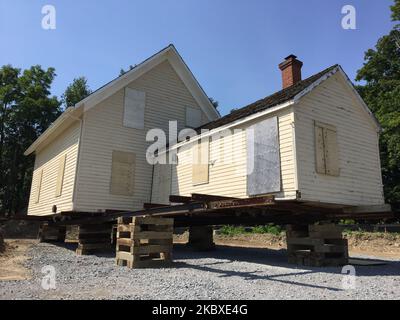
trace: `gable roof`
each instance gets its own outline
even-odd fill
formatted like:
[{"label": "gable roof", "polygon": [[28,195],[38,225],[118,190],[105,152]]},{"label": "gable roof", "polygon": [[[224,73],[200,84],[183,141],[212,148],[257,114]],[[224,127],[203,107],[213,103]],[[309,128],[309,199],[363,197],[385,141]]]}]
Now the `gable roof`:
[{"label": "gable roof", "polygon": [[338,65],[334,65],[304,80],[303,80],[292,86],[277,92],[273,94],[244,107],[233,111],[229,114],[221,118],[206,124],[200,127],[199,129],[212,129],[232,122],[246,117],[253,114],[269,109],[273,107],[281,104],[293,99],[297,95],[306,89],[310,86],[316,81],[333,71],[338,67]]},{"label": "gable roof", "polygon": [[207,117],[211,121],[221,117],[213,105],[203,89],[194,76],[178,52],[173,44],[171,44],[155,54],[125,73],[106,84],[78,103],[76,106],[84,105],[85,111],[88,110],[126,86],[130,83],[138,78],[164,61],[168,60],[171,65]]},{"label": "gable roof", "polygon": [[165,61],[169,62],[187,88],[206,116],[211,121],[219,118],[220,114],[213,105],[203,89],[194,76],[172,43],[166,47],[133,68],[129,71],[104,85],[79,102],[74,106],[67,108],[61,116],[55,120],[49,128],[24,152],[24,155],[28,155],[34,152],[36,149],[50,138],[59,133],[64,124],[67,119],[71,119],[72,115],[78,112],[84,112],[94,107],[102,101],[109,97],[161,63]]},{"label": "gable roof", "polygon": [[355,95],[357,99],[361,104],[379,130],[381,130],[379,122],[367,106],[354,87],[354,86],[340,65],[336,64],[306,79],[299,82],[294,85],[284,89],[242,108],[233,111],[229,114],[214,121],[208,123],[196,129],[199,133],[203,129],[211,130],[231,123],[249,116],[284,104],[292,100],[295,102],[302,97],[311,91],[322,82],[334,74],[340,72]]}]

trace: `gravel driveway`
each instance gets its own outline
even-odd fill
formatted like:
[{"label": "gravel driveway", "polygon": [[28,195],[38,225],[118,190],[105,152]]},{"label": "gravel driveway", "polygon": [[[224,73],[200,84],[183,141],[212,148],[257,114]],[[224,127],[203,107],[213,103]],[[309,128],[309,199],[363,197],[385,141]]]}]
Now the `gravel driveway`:
[{"label": "gravel driveway", "polygon": [[[277,251],[262,249],[232,248],[219,246],[216,251],[208,253],[196,253],[178,245],[174,249],[174,264],[172,268],[160,269],[139,269],[131,270],[125,267],[116,267],[113,254],[93,256],[76,256],[72,246],[61,246],[42,243],[34,246],[28,251],[29,257],[25,264],[32,270],[32,280],[16,281],[0,281],[0,299],[400,299],[400,261],[388,261],[385,266],[365,267],[356,267],[356,289],[344,290],[342,286],[343,275],[340,268],[297,268],[286,263],[285,251]],[[47,265],[54,266],[56,273],[56,290],[45,290],[41,288],[42,268]]]}]

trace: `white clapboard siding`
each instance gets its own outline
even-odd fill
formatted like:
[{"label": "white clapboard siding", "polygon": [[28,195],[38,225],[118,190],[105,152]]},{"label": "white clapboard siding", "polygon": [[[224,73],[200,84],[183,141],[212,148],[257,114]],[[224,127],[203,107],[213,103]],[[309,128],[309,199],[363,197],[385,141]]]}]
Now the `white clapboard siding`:
[{"label": "white clapboard siding", "polygon": [[[129,128],[123,126],[124,102],[124,90],[121,90],[85,113],[80,160],[80,164],[75,206],[78,211],[93,211],[109,209],[128,210],[142,209],[144,202],[150,202],[152,179],[152,166],[146,162],[146,151],[151,142],[146,142],[146,134],[149,129],[159,128],[168,134],[168,121],[178,121],[178,129],[184,129],[186,120],[186,107],[191,107],[200,110],[198,105],[172,67],[166,60],[130,84],[128,87],[145,93],[146,97],[144,120],[144,130]],[[136,153],[135,165],[134,190],[132,196],[110,194],[110,185],[113,150]],[[208,121],[202,114],[203,123]]]},{"label": "white clapboard siding", "polygon": [[56,197],[58,197],[62,195],[62,189],[64,180],[65,168],[66,161],[67,155],[65,154],[60,158],[59,163],[59,165],[57,178],[56,189]]},{"label": "white clapboard siding", "polygon": [[[65,130],[53,141],[41,150],[37,150],[36,155],[31,191],[27,214],[40,216],[52,214],[52,209],[53,205],[57,205],[57,212],[65,211],[69,211],[73,209],[73,193],[76,169],[78,150],[80,131],[80,121],[75,121],[72,125]],[[37,186],[41,179],[40,195],[37,194],[38,190]],[[64,163],[64,170],[59,169]],[[60,179],[60,174],[63,174],[63,180]]]},{"label": "white clapboard siding", "polygon": [[[193,151],[191,146],[180,148],[178,152],[178,165],[172,167],[172,194],[177,195],[188,196],[193,193],[197,193],[244,198],[248,198],[247,189],[247,154],[246,131],[247,127],[255,123],[253,122],[239,128],[231,135],[227,135],[219,139],[211,139],[209,147],[210,152],[209,155],[210,164],[209,169],[209,182],[201,185],[193,185],[192,175],[193,169],[192,165],[193,155]],[[293,140],[293,113],[291,109],[287,109],[268,116],[278,116],[281,164],[282,176],[282,191],[276,196],[281,197],[292,197],[296,195],[296,187]],[[262,117],[256,121],[262,121],[266,117]]]},{"label": "white clapboard siding", "polygon": [[202,122],[201,110],[197,109],[198,108],[187,107],[186,110],[186,126],[190,128],[197,128],[201,126]]},{"label": "white clapboard siding", "polygon": [[[378,134],[368,115],[364,112],[359,104],[352,96],[341,75],[336,74],[302,99],[295,110],[295,124],[299,187],[303,201],[304,200],[338,204],[357,205],[384,204],[379,156]],[[332,149],[331,152],[336,153],[339,159],[332,159],[338,162],[338,168],[333,169],[338,171],[332,173],[338,177],[317,173],[316,168],[315,121],[332,125],[337,129],[337,150]]]}]

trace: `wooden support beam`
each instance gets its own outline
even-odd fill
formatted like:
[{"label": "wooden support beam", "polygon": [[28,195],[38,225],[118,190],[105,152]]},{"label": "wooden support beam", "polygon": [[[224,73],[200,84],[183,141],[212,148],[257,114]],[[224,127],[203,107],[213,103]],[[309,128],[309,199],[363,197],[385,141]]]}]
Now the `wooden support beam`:
[{"label": "wooden support beam", "polygon": [[211,210],[223,209],[232,208],[241,208],[261,206],[267,206],[275,204],[274,197],[272,196],[267,196],[265,197],[250,198],[242,199],[236,199],[226,200],[212,201],[207,204],[207,208]]},{"label": "wooden support beam", "polygon": [[192,202],[192,198],[191,197],[181,196],[174,195],[170,195],[169,197],[169,201],[172,203],[184,203],[184,204]]},{"label": "wooden support beam", "polygon": [[343,209],[345,213],[354,214],[360,214],[379,213],[390,213],[392,212],[392,208],[390,204],[385,204],[384,205],[380,205],[360,206]]},{"label": "wooden support beam", "polygon": [[193,201],[198,202],[207,202],[214,201],[231,200],[238,200],[238,198],[221,196],[211,195],[205,194],[193,193],[191,198],[192,198]]},{"label": "wooden support beam", "polygon": [[151,209],[165,207],[169,207],[170,205],[161,204],[149,203],[144,203],[143,206],[144,209]]}]

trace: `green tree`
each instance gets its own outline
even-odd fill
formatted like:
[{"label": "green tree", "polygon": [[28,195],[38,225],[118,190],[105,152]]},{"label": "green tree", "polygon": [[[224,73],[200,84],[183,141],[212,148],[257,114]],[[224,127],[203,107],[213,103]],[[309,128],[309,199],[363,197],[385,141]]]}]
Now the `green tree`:
[{"label": "green tree", "polygon": [[87,97],[92,92],[87,83],[87,79],[84,77],[81,77],[74,79],[72,83],[68,86],[66,90],[62,96],[62,100],[63,104],[66,108],[74,106],[80,101]]},{"label": "green tree", "polygon": [[[381,149],[382,171],[384,182],[386,200],[392,203],[400,201],[400,25],[396,24],[389,34],[379,39],[375,49],[368,50],[365,54],[365,61],[364,65],[358,72],[356,80],[366,82],[365,86],[359,86],[358,89],[361,95],[372,110],[380,122],[383,128],[380,141]],[[392,18],[395,23],[400,22],[400,0],[396,0],[392,8]]]},{"label": "green tree", "polygon": [[17,68],[7,65],[0,68],[0,184],[0,213],[15,213],[26,208],[29,195],[33,165],[33,157],[24,157],[23,153],[37,138],[60,114],[60,103],[57,98],[50,96],[50,88],[56,74],[53,68],[44,70],[39,66],[34,66],[22,72]]}]

